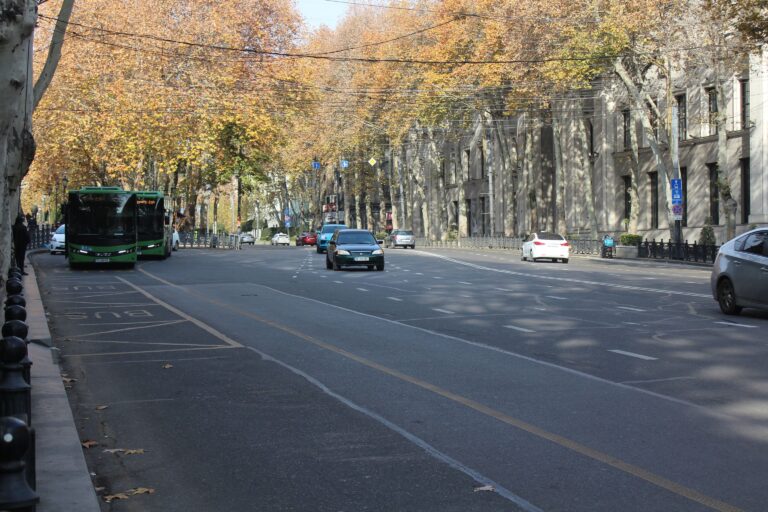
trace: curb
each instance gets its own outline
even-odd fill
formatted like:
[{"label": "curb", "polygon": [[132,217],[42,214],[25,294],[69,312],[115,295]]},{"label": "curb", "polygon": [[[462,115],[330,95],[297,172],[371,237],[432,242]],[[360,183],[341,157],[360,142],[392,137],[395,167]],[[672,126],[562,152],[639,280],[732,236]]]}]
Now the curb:
[{"label": "curb", "polygon": [[37,492],[41,500],[36,508],[36,512],[58,512],[64,510],[83,512],[100,512],[100,505],[91,479],[58,364],[58,349],[52,348],[52,340],[38,286],[34,267],[28,259],[27,269],[28,275],[24,277],[24,294],[26,299],[30,332],[29,356],[33,363],[31,374],[32,415],[36,437],[36,458]]}]

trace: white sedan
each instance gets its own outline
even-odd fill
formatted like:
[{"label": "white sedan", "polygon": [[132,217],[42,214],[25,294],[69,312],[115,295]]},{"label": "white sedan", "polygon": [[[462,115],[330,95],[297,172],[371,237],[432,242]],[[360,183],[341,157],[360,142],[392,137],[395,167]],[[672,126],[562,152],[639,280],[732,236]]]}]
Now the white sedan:
[{"label": "white sedan", "polygon": [[287,234],[283,233],[276,233],[271,240],[271,245],[283,245],[288,246],[290,243],[290,239]]},{"label": "white sedan", "polygon": [[531,234],[522,245],[521,258],[524,262],[530,260],[535,262],[539,259],[550,259],[554,261],[560,260],[564,263],[568,263],[569,257],[570,245],[564,237],[558,234],[545,232]]}]

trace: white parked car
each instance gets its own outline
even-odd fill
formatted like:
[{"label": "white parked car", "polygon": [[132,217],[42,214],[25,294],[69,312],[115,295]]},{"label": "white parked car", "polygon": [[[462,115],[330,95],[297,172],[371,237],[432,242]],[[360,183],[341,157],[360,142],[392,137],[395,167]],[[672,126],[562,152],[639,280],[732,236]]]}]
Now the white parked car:
[{"label": "white parked car", "polygon": [[65,226],[66,225],[62,224],[55,230],[53,234],[49,245],[51,254],[54,254],[58,252],[65,253],[66,249],[65,242]]},{"label": "white parked car", "polygon": [[555,233],[541,232],[531,234],[522,245],[521,258],[524,261],[536,261],[539,259],[550,259],[554,261],[560,260],[564,263],[568,263],[569,259],[570,244],[564,237]]},{"label": "white parked car", "polygon": [[283,245],[288,246],[290,243],[290,239],[287,234],[283,233],[276,233],[271,240],[271,245]]},{"label": "white parked car", "polygon": [[768,228],[759,228],[743,234],[722,245],[714,263],[711,275],[711,286],[713,297],[718,303],[722,312],[731,315],[738,315],[744,307],[768,309]]}]

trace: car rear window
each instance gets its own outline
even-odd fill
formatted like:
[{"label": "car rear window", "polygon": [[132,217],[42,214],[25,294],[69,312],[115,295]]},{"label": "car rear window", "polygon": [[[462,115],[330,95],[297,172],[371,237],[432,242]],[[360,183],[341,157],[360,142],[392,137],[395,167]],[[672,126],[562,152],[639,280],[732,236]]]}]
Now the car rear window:
[{"label": "car rear window", "polygon": [[408,235],[412,236],[413,235],[413,231],[411,230],[402,230],[397,233],[400,235]]},{"label": "car rear window", "polygon": [[376,241],[372,235],[373,234],[362,232],[340,232],[337,239],[337,244],[376,244]]},{"label": "car rear window", "polygon": [[561,235],[553,233],[538,233],[537,235],[538,239],[543,240],[555,240],[560,241],[565,239],[561,236]]},{"label": "car rear window", "polygon": [[65,232],[65,225],[61,225],[56,229],[55,234],[64,234]]},{"label": "car rear window", "polygon": [[322,229],[321,233],[325,234],[334,232],[337,229],[343,229],[347,226],[335,224],[327,224],[322,227]]}]

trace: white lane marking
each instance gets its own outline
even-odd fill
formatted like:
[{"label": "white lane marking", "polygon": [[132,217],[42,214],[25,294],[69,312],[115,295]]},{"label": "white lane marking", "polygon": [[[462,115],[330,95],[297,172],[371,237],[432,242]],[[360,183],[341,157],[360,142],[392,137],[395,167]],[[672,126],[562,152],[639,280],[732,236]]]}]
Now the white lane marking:
[{"label": "white lane marking", "polygon": [[644,360],[652,361],[653,360],[657,360],[657,358],[652,357],[630,352],[619,350],[614,350],[616,349],[607,351],[627,356]]},{"label": "white lane marking", "polygon": [[[403,323],[403,322],[377,316],[341,306],[326,303],[319,300],[300,295],[290,293],[264,285],[255,285],[277,294],[308,302],[332,309],[343,311],[356,315],[374,320],[392,324],[432,335],[491,352],[502,354],[506,356],[525,361],[573,375],[596,382],[653,397],[668,402],[686,406],[702,412],[712,417],[723,418],[734,418],[728,415],[720,413],[696,403],[655,392],[647,389],[631,386],[610,380],[577,370],[484,343],[474,341],[433,330]],[[430,255],[431,254],[415,250],[414,254]],[[183,286],[173,285],[180,289],[184,290]],[[155,276],[150,277],[163,281]]]},{"label": "white lane marking", "polygon": [[724,321],[717,321],[716,324],[720,324],[730,326],[742,327],[747,328],[756,328],[757,326],[732,322]]},{"label": "white lane marking", "polygon": [[355,288],[359,291],[363,292],[367,292],[370,291],[364,288]]},{"label": "white lane marking", "polygon": [[505,292],[513,292],[513,290],[504,288],[494,288],[494,290]]},{"label": "white lane marking", "polygon": [[554,296],[544,296],[547,298],[558,300],[566,300],[568,299],[564,297]]},{"label": "white lane marking", "polygon": [[393,297],[387,297],[387,299],[398,302],[402,302],[404,300],[399,298]]},{"label": "white lane marking", "polygon": [[443,279],[442,277],[434,276],[433,275],[433,279],[437,279],[438,280]]},{"label": "white lane marking", "polygon": [[506,325],[503,327],[510,329],[516,330],[522,332],[529,333],[533,333],[536,331],[529,329],[520,327],[513,325]]},{"label": "white lane marking", "polygon": [[447,310],[438,308],[432,308],[432,310],[438,312],[446,314],[454,314],[454,312],[452,311]]},{"label": "white lane marking", "polygon": [[641,312],[645,312],[646,310],[639,308],[623,306],[617,306],[617,309],[621,309],[630,311]]},{"label": "white lane marking", "polygon": [[338,280],[334,280],[333,282],[337,284],[343,284],[343,282]]},{"label": "white lane marking", "polygon": [[462,261],[442,255],[421,251],[414,251],[413,254],[424,256],[437,258],[457,264],[477,269],[482,270],[542,280],[559,281],[591,285],[602,287],[645,292],[693,297],[711,299],[711,294],[704,294],[671,290],[658,289],[635,286],[617,284],[608,282],[592,281],[563,277],[550,276],[493,268]]},{"label": "white lane marking", "polygon": [[547,311],[547,309],[546,308],[536,307],[532,307],[534,308],[530,308],[532,309],[540,311]]},{"label": "white lane marking", "polygon": [[329,276],[323,275],[319,276],[322,278],[326,278]]},{"label": "white lane marking", "polygon": [[415,273],[415,275],[424,275],[424,274],[420,272],[416,272],[418,273]]},{"label": "white lane marking", "polygon": [[467,285],[472,285],[472,283],[464,281],[460,281],[457,283]]},{"label": "white lane marking", "polygon": [[411,270],[407,269],[402,270],[405,272],[411,272]]},{"label": "white lane marking", "polygon": [[472,295],[466,294],[461,294],[458,296],[465,298],[472,298]]},{"label": "white lane marking", "polygon": [[626,322],[622,322],[623,324],[630,325],[642,325],[642,324],[634,322],[628,322],[624,321]]}]

